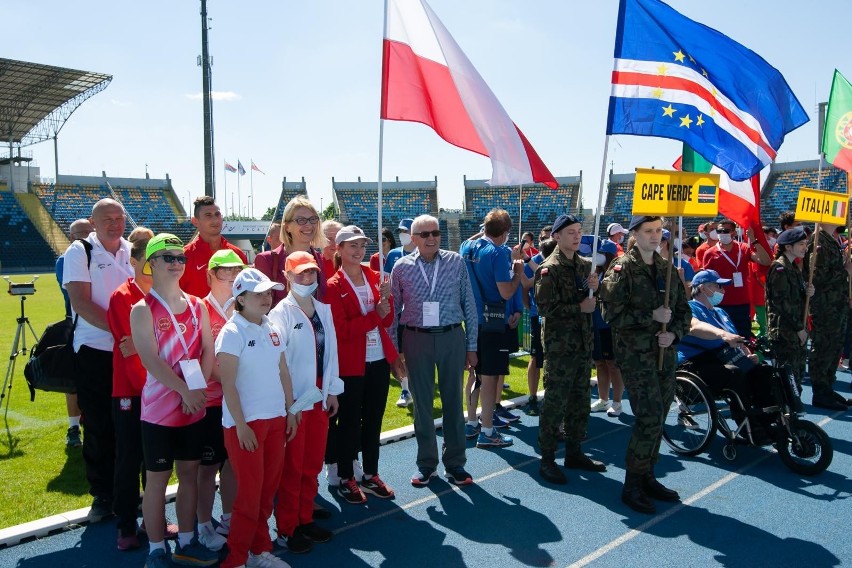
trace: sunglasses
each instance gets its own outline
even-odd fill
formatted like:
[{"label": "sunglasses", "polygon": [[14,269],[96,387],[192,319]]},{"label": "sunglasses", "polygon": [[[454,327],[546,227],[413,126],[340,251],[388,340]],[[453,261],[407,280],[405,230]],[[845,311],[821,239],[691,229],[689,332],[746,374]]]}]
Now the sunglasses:
[{"label": "sunglasses", "polygon": [[312,225],[316,225],[319,221],[319,216],[313,216],[308,218],[300,217],[293,219],[298,225],[303,226],[309,223]]},{"label": "sunglasses", "polygon": [[178,255],[165,254],[157,256],[152,258],[157,258],[162,259],[165,263],[170,264],[174,264],[176,261],[180,264],[186,264],[187,258],[185,255]]},{"label": "sunglasses", "polygon": [[421,238],[425,239],[429,237],[429,236],[436,237],[440,237],[441,235],[441,231],[439,230],[434,230],[432,231],[423,231],[416,233],[415,234]]},{"label": "sunglasses", "polygon": [[718,234],[727,234],[731,233],[731,230],[727,228],[717,228],[716,230]]}]

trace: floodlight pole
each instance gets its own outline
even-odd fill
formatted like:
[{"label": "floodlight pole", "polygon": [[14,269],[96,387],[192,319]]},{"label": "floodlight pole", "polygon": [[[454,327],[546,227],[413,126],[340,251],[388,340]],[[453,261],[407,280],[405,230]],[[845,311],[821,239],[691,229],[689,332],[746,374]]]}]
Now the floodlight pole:
[{"label": "floodlight pole", "polygon": [[54,143],[54,151],[55,173],[55,179],[54,184],[58,184],[59,169],[58,166],[58,143],[57,139],[58,133],[54,133],[53,141]]},{"label": "floodlight pole", "polygon": [[211,91],[211,63],[208,48],[207,0],[201,0],[201,20],[202,52],[200,63],[202,68],[203,88],[202,98],[203,102],[204,169],[205,173],[205,195],[215,197],[215,182],[213,136],[212,104]]}]

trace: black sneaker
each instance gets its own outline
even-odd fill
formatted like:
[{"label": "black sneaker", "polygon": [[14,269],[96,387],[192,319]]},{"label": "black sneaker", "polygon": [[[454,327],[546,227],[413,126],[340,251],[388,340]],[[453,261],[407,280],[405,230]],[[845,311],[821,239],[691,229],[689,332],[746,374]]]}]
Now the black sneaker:
[{"label": "black sneaker", "polygon": [[472,484],[473,480],[472,476],[462,467],[453,468],[447,469],[445,474],[449,482],[461,486]]},{"label": "black sneaker", "polygon": [[539,402],[537,396],[530,396],[529,400],[526,407],[525,411],[528,416],[538,416],[540,413]]},{"label": "black sneaker", "polygon": [[112,499],[107,497],[95,497],[90,508],[88,519],[92,522],[96,522],[102,519],[113,515],[112,504]]},{"label": "black sneaker", "polygon": [[301,525],[297,528],[297,532],[301,532],[307,538],[314,543],[327,543],[333,536],[332,532],[320,526],[313,522],[309,523],[310,524]]},{"label": "black sneaker", "polygon": [[66,436],[66,447],[73,448],[77,448],[83,445],[81,438],[80,426],[72,426],[67,429]]},{"label": "black sneaker", "polygon": [[305,536],[298,526],[291,536],[283,535],[279,535],[275,542],[280,546],[287,548],[289,551],[295,554],[300,554],[309,552],[312,548],[313,542]]}]

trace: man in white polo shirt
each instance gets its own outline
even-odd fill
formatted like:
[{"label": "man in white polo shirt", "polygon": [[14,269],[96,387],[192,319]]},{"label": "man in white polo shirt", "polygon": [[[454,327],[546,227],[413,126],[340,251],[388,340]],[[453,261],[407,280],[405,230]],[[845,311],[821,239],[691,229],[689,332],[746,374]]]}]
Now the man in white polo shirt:
[{"label": "man in white polo shirt", "polygon": [[73,314],[77,319],[73,345],[77,354],[76,367],[78,402],[83,415],[83,453],[90,492],[94,498],[89,517],[95,520],[112,514],[113,480],[115,449],[114,430],[112,416],[112,360],[113,338],[109,330],[106,312],[112,292],[135,273],[129,262],[131,244],[123,237],[126,219],[123,207],[113,199],[102,199],[93,206],[91,220],[95,230],[85,239],[91,247],[91,260],[90,264],[83,242],[76,241],[66,250],[62,284],[69,296]]}]

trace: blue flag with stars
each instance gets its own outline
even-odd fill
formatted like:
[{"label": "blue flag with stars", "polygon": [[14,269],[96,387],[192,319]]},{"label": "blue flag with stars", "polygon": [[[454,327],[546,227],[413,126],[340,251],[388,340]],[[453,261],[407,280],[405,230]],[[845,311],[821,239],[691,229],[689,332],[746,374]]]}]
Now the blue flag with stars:
[{"label": "blue flag with stars", "polygon": [[659,0],[621,0],[617,25],[611,95],[609,103],[607,134],[627,134],[670,138],[683,141],[738,182],[747,179],[773,161],[787,133],[810,120],[780,72],[755,53],[717,31],[684,16]]}]

